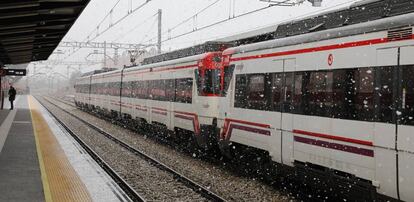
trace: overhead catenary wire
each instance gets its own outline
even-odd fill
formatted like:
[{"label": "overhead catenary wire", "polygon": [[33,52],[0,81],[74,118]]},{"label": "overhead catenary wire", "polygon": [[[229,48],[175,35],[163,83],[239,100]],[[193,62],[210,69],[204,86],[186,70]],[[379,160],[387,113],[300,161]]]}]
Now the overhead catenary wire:
[{"label": "overhead catenary wire", "polygon": [[[179,27],[189,21],[195,18],[199,15],[219,2],[223,0],[217,0],[215,1],[202,9],[190,17],[185,19],[181,22],[170,28],[167,30],[171,31]],[[162,33],[163,34],[167,33],[169,31]]]},{"label": "overhead catenary wire", "polygon": [[154,20],[150,27],[144,34],[140,42],[138,43],[142,44],[144,41],[146,37],[147,39],[147,34],[152,30],[158,20],[157,18],[156,20]]},{"label": "overhead catenary wire", "polygon": [[[92,39],[88,39],[87,42],[88,42],[92,41],[108,31],[109,30],[114,27],[128,17],[134,13],[139,10],[152,1],[153,0],[146,0],[145,2],[141,4],[137,7],[129,12],[125,15],[116,21],[115,23],[111,24],[105,29],[101,32],[95,35]],[[75,50],[66,57],[62,60],[64,60],[70,57],[78,51],[81,49],[79,48]]]},{"label": "overhead catenary wire", "polygon": [[[311,12],[280,21],[279,22],[261,26],[256,27],[241,31],[233,35],[241,34],[249,31],[256,30],[262,28],[271,26],[277,24],[279,24],[302,18],[307,16],[311,16],[315,14],[330,10],[339,7],[358,1],[359,0],[349,0],[349,1],[331,6],[320,10]],[[194,31],[190,31],[173,37],[165,40],[163,42],[169,41],[173,39],[177,38],[202,30],[230,20],[234,19],[234,18],[230,18],[232,19],[222,20],[205,26],[198,29]],[[228,35],[217,35],[219,36],[215,36],[202,39],[202,41],[216,39],[223,38],[227,36]],[[263,8],[254,10],[237,16],[235,18],[250,14],[264,9],[269,8],[270,7],[265,7]],[[184,41],[186,42],[176,43],[172,43],[175,44],[189,44],[193,42],[191,41]]]},{"label": "overhead catenary wire", "polygon": [[133,32],[133,31],[142,26],[147,22],[158,15],[158,13],[154,13],[156,14],[150,16],[144,20],[140,23],[135,26],[131,29],[120,36],[112,41],[113,42],[115,42],[125,37],[126,36],[127,36]]},{"label": "overhead catenary wire", "polygon": [[[176,29],[182,25],[192,20],[194,20],[201,14],[207,10],[221,1],[223,0],[217,0],[203,8],[191,16],[183,20],[177,24],[172,27],[167,29],[167,31],[165,31],[162,33],[160,34],[164,35],[167,34]],[[153,40],[157,38],[158,37],[154,37],[145,42],[148,42]],[[195,20],[194,22],[195,25]]]},{"label": "overhead catenary wire", "polygon": [[206,25],[196,29],[171,37],[162,41],[163,42],[169,41],[186,35],[203,30],[216,25],[221,24],[228,21],[234,20],[234,19],[242,17],[254,13],[271,8],[272,6],[266,6],[268,7],[264,7],[238,15],[237,15],[233,17],[228,19],[224,19],[213,23],[208,25]]},{"label": "overhead catenary wire", "polygon": [[118,0],[112,7],[109,11],[104,17],[98,24],[94,30],[93,30],[87,35],[86,39],[82,40],[84,41],[88,40],[91,35],[96,31],[98,31],[99,28],[110,15],[112,15],[114,9],[117,7],[121,0]]}]

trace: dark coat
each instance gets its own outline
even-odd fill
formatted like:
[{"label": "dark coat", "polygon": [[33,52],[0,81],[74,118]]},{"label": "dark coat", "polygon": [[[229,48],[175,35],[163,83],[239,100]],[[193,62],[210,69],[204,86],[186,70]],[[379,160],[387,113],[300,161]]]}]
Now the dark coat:
[{"label": "dark coat", "polygon": [[8,93],[9,97],[9,101],[14,101],[16,96],[16,92],[15,88],[11,87]]}]

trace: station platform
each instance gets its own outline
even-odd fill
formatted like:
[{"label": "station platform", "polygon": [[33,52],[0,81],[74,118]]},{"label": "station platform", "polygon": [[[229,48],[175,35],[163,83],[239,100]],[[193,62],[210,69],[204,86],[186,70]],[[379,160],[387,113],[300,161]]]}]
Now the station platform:
[{"label": "station platform", "polygon": [[4,110],[0,110],[0,201],[130,201],[126,195],[116,184],[96,163],[70,135],[65,132],[39,103],[31,96],[17,96],[14,110],[9,110],[9,106],[7,102]]}]

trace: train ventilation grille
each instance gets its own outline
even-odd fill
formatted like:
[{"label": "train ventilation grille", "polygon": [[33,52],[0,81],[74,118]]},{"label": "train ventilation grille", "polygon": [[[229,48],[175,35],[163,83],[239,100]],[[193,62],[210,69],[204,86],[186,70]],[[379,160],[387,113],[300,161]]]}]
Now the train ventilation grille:
[{"label": "train ventilation grille", "polygon": [[412,32],[412,28],[405,28],[407,29],[403,29],[388,31],[388,40],[390,41],[394,41],[410,39],[413,37]]}]

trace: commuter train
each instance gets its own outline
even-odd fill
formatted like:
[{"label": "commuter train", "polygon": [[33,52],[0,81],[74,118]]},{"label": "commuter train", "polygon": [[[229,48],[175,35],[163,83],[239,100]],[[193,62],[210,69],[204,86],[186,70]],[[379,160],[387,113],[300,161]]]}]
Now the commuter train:
[{"label": "commuter train", "polygon": [[279,166],[319,173],[328,176],[334,176],[342,180],[355,180],[358,186],[365,186],[377,192],[378,196],[405,201],[414,201],[414,67],[414,2],[407,0],[387,0],[383,1],[365,1],[343,9],[279,25],[275,32],[225,43],[216,42],[172,52],[146,59],[142,66],[84,76],[76,82],[76,104],[83,108],[102,111],[110,115],[139,123],[160,124],[171,130],[180,129],[193,132],[198,144],[206,149],[217,144],[225,156],[231,156],[233,145],[240,145],[266,152],[274,163]]}]

